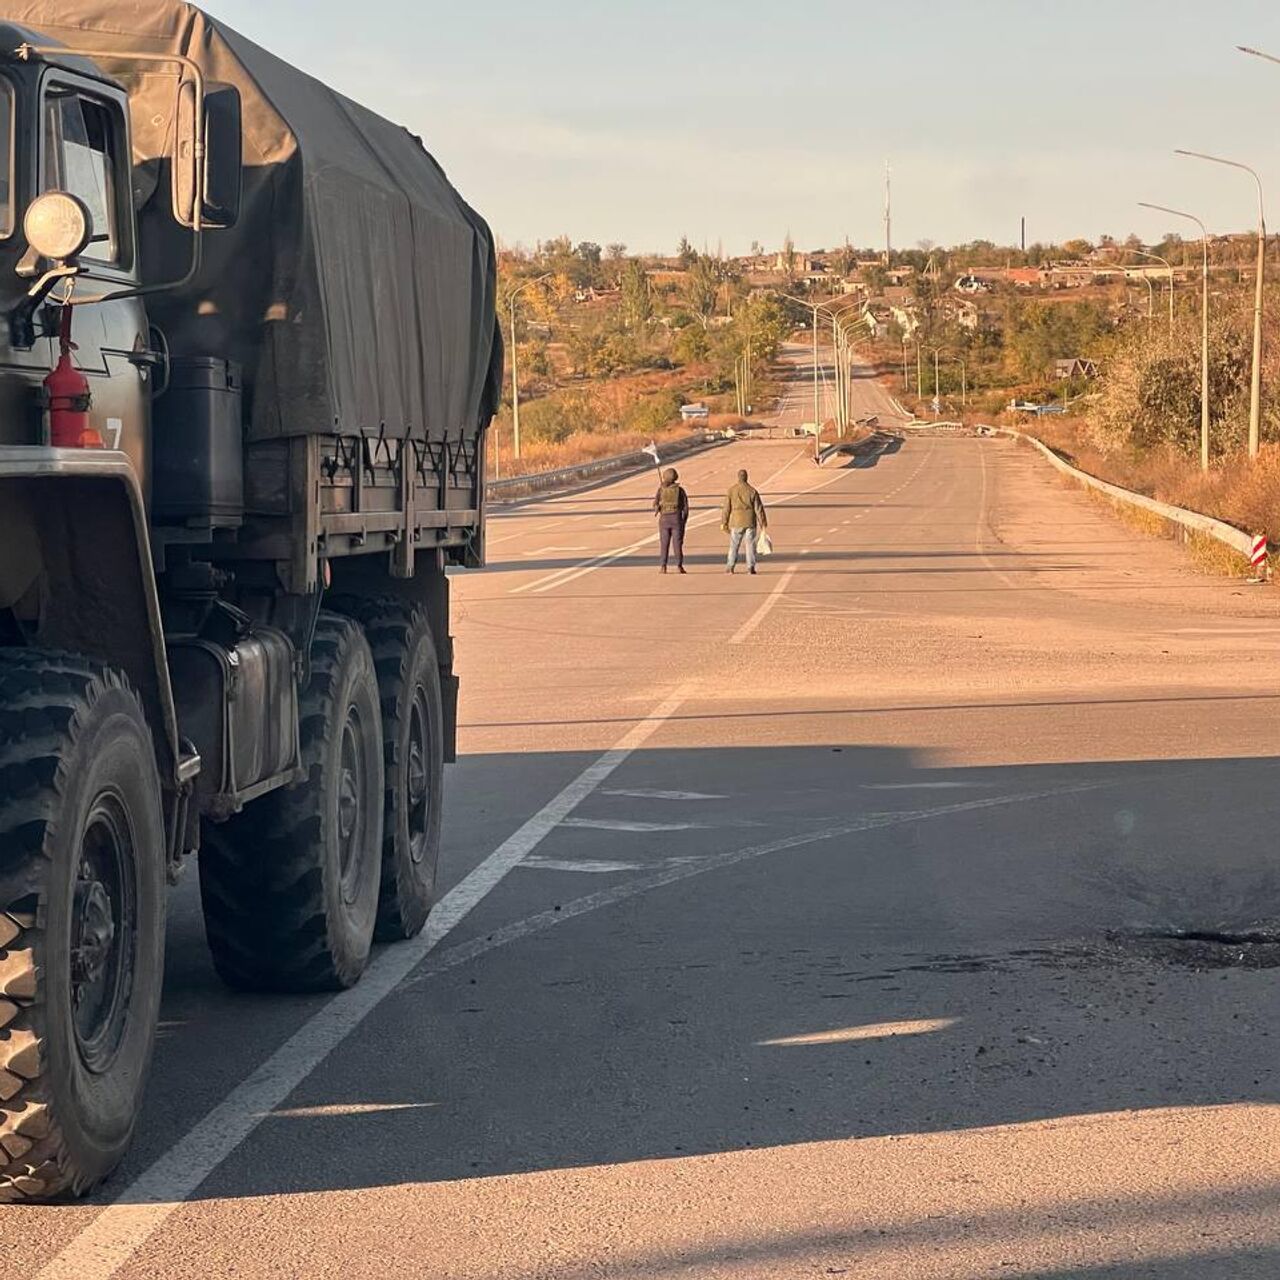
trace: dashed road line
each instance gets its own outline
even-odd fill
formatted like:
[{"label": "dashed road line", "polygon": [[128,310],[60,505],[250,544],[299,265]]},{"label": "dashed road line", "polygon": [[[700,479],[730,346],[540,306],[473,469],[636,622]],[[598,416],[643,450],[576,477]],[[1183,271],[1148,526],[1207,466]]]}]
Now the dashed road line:
[{"label": "dashed road line", "polygon": [[544,870],[591,874],[617,874],[623,872],[649,870],[648,864],[606,860],[576,860],[539,857],[533,856],[525,859],[520,865],[520,870]]},{"label": "dashed road line", "polygon": [[773,841],[670,864],[616,886],[543,911],[442,952],[407,985],[416,986],[487,953],[586,914],[678,882],[755,859],[861,833],[934,820],[960,814],[1053,799],[1121,785],[1112,779],[1031,792],[969,800],[930,809],[866,815],[844,824],[784,837]]},{"label": "dashed road line", "polygon": [[565,819],[559,824],[561,828],[570,828],[629,833],[655,833],[705,829],[709,824],[694,822],[671,822],[611,819],[583,818],[570,817]]}]

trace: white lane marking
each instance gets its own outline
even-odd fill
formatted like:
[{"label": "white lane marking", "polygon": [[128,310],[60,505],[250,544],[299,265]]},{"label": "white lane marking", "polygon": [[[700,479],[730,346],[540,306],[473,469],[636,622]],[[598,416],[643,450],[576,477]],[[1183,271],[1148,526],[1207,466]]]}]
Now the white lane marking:
[{"label": "white lane marking", "polygon": [[1122,785],[1117,781],[1099,781],[1054,789],[960,802],[927,810],[866,816],[849,823],[786,837],[771,842],[671,864],[620,884],[498,928],[485,936],[446,949],[407,984],[408,988],[418,986],[440,973],[459,966],[499,948],[554,927],[566,921],[665,886],[732,865],[850,835],[941,818],[972,811],[1034,802]]},{"label": "white lane marking", "polygon": [[202,1183],[381,1002],[403,983],[417,965],[527,856],[675,713],[694,690],[692,681],[678,688],[515,832],[439,901],[418,938],[384,950],[371,964],[358,985],[332,998],[242,1083],[129,1185],[80,1233],[38,1272],[34,1280],[109,1280]]},{"label": "white lane marking", "polygon": [[781,598],[797,570],[797,566],[790,566],[768,597],[729,640],[729,645],[738,645],[744,643],[753,633]]},{"label": "white lane marking", "polygon": [[[655,532],[635,542],[585,560],[580,564],[509,589],[509,594],[533,593],[541,594],[568,583],[615,562],[646,546],[656,543],[659,535]],[[774,500],[770,505],[775,506],[791,501],[841,478],[842,473],[838,473],[801,491]],[[693,517],[688,521],[688,527],[700,527],[719,519],[720,513],[717,508]],[[766,489],[804,453],[802,449],[760,485],[760,489]]]},{"label": "white lane marking", "polygon": [[[643,538],[620,548],[596,556],[568,569],[562,570],[539,579],[511,588],[508,594],[521,594],[527,592],[539,594],[565,584],[598,569],[606,566],[646,546],[657,542],[658,534],[652,533]],[[699,527],[709,522],[712,517],[709,512],[689,520],[686,527]]]},{"label": "white lane marking", "polygon": [[802,548],[799,553],[801,555],[806,555],[810,554],[811,548]]},{"label": "white lane marking", "polygon": [[983,782],[937,781],[930,782],[886,783],[861,784],[863,789],[886,791],[907,790],[933,790],[966,789],[974,787],[988,787],[996,784]]},{"label": "white lane marking", "polygon": [[658,822],[612,819],[580,818],[567,818],[559,824],[562,828],[570,828],[631,833],[666,832],[705,829],[707,824],[695,822]]},{"label": "white lane marking", "polygon": [[520,553],[522,557],[529,558],[553,553],[568,552],[578,552],[588,549],[584,546],[579,545],[575,546],[548,546],[532,550],[524,551]]},{"label": "white lane marking", "polygon": [[824,537],[817,537],[812,540],[814,545],[820,544],[824,541]]},{"label": "white lane marking", "polygon": [[548,870],[566,872],[578,872],[596,874],[609,874],[647,869],[646,864],[604,860],[583,860],[579,861],[532,856],[525,859],[520,865],[520,869]]},{"label": "white lane marking", "polygon": [[[527,535],[530,531],[526,528],[521,528],[513,532],[494,538],[486,536],[486,546],[492,546]],[[565,519],[560,519],[537,530],[538,533],[547,533],[565,523]],[[504,521],[513,517],[497,517],[491,516],[486,518],[491,521],[498,519]]]},{"label": "white lane marking", "polygon": [[605,789],[601,794],[610,796],[677,801],[702,801],[727,799],[728,795],[687,791],[656,789],[637,788],[633,789]]}]

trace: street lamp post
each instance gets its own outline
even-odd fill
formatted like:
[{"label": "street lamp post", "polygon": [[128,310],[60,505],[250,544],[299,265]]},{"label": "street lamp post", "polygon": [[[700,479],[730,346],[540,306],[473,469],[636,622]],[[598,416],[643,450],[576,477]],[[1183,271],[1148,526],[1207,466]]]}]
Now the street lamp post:
[{"label": "street lamp post", "polygon": [[513,409],[513,456],[517,461],[521,455],[520,442],[518,365],[516,327],[516,309],[515,305],[517,297],[527,289],[547,279],[553,273],[546,273],[536,278],[529,280],[515,289],[509,296],[511,345],[511,362]]},{"label": "street lamp post", "polygon": [[812,351],[814,434],[814,458],[818,457],[819,451],[820,423],[818,351],[818,312],[821,305],[781,292],[780,297],[811,310],[812,316]]},{"label": "street lamp post", "polygon": [[1163,257],[1142,249],[1130,248],[1125,251],[1135,255],[1159,262],[1165,267],[1168,273],[1169,298],[1168,313],[1169,334],[1172,336],[1174,324],[1174,270],[1171,263]]},{"label": "street lamp post", "polygon": [[849,321],[846,314],[857,304],[852,302],[833,312],[833,323],[837,333],[838,375],[840,389],[842,414],[840,428],[842,437],[850,426],[852,394],[852,358],[853,344],[850,334],[858,326],[868,322],[863,314]]},{"label": "street lamp post", "polygon": [[1201,229],[1202,249],[1202,359],[1201,382],[1201,429],[1200,450],[1202,471],[1209,471],[1209,331],[1208,316],[1209,296],[1208,233],[1204,222],[1194,215],[1186,212],[1146,202],[1139,202],[1139,206],[1193,221]]},{"label": "street lamp post", "polygon": [[826,315],[830,318],[832,326],[835,403],[837,427],[839,434],[843,437],[848,421],[848,402],[847,387],[848,365],[843,347],[843,319],[846,312],[858,304],[850,298],[841,305],[819,304]]},{"label": "street lamp post", "polygon": [[1149,324],[1153,321],[1154,315],[1154,288],[1149,277],[1144,273],[1142,278],[1148,292],[1148,320]]},{"label": "street lamp post", "polygon": [[[941,406],[940,385],[940,354],[948,349],[944,347],[930,348],[934,356],[934,395],[937,401],[940,413]],[[961,386],[962,408],[967,407],[967,363],[963,357],[953,352],[947,352],[959,366],[961,374]]]},{"label": "street lamp post", "polygon": [[1260,441],[1261,401],[1261,383],[1266,232],[1263,187],[1260,176],[1253,168],[1243,163],[1208,154],[1178,149],[1175,153],[1242,170],[1252,176],[1256,185],[1258,200],[1258,235],[1255,292],[1248,455],[1252,459],[1258,456]]},{"label": "street lamp post", "polygon": [[[814,456],[816,460],[820,452],[821,418],[819,381],[818,318],[819,312],[831,318],[835,331],[837,317],[841,311],[854,304],[850,302],[844,308],[833,308],[827,303],[814,302],[778,291],[778,296],[810,310],[812,319],[813,398],[814,418]],[[837,343],[834,355],[837,377],[839,370],[839,352]],[[841,413],[839,405],[839,386],[836,387],[838,423]]]}]

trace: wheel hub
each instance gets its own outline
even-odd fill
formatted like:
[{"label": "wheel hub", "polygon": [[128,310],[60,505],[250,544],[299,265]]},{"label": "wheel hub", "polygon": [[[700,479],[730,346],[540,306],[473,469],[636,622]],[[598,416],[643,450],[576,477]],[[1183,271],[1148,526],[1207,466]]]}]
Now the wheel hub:
[{"label": "wheel hub", "polygon": [[344,901],[353,901],[358,891],[361,865],[361,844],[364,833],[364,790],[366,783],[366,767],[358,710],[351,707],[343,727],[337,794],[337,821],[341,884]]},{"label": "wheel hub", "polygon": [[75,893],[75,908],[78,926],[79,945],[72,949],[72,981],[78,984],[76,995],[82,998],[84,985],[100,982],[114,942],[116,929],[109,892],[103,882],[92,878],[92,872],[83,862]]},{"label": "wheel hub", "polygon": [[424,692],[419,688],[414,699],[411,715],[406,774],[406,797],[410,856],[415,864],[421,862],[426,853],[430,806],[428,766],[428,719]]},{"label": "wheel hub", "polygon": [[110,1068],[125,1031],[133,973],[133,935],[136,909],[133,874],[134,842],[131,827],[122,803],[113,794],[104,794],[93,808],[83,830],[71,911],[69,970],[71,1012],[77,1046],[87,1069],[99,1074]]}]

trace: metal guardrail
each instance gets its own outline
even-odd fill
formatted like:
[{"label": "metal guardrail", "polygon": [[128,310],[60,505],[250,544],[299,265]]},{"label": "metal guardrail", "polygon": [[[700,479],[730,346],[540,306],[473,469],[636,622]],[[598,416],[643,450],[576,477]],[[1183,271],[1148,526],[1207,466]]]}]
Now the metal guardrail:
[{"label": "metal guardrail", "polygon": [[[654,456],[643,449],[555,470],[512,477],[488,482],[486,486],[486,497],[493,501],[508,501],[538,494],[574,489],[597,479],[655,467]],[[732,439],[731,435],[704,430],[690,436],[664,442],[658,448],[660,466],[701,449],[725,443]]]}]

